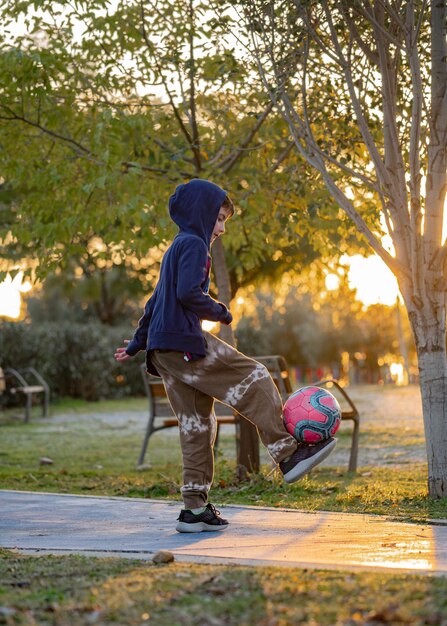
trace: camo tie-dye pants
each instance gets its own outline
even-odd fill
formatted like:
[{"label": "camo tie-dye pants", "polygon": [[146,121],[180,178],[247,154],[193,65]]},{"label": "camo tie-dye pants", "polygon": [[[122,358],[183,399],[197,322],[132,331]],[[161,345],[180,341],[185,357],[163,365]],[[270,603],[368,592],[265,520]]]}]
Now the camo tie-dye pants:
[{"label": "camo tie-dye pants", "polygon": [[209,352],[204,359],[186,362],[182,352],[156,350],[151,352],[150,358],[163,379],[169,401],[179,421],[180,438],[183,460],[183,485],[181,491],[186,509],[197,508],[206,504],[214,473],[214,460],[213,449],[216,433],[216,419],[213,406],[215,398],[230,406],[256,426],[261,439],[273,460],[277,463],[294,453],[298,443],[285,429],[282,419],[282,402],[276,387],[267,369],[261,364],[246,356],[213,335],[205,333]]}]

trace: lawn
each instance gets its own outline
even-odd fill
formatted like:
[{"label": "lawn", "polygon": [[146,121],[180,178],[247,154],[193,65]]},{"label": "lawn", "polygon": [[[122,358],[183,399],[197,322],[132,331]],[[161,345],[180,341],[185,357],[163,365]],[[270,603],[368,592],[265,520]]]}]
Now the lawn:
[{"label": "lawn", "polygon": [[300,624],[311,626],[346,626],[390,624],[432,625],[441,626],[447,624],[447,578],[386,573],[360,573],[302,570],[288,568],[224,566],[175,563],[160,565],[135,560],[90,558],[81,556],[31,557],[0,550],[0,623],[11,625],[87,626],[93,624],[177,626],[292,626]]},{"label": "lawn", "polygon": [[[287,568],[206,565],[177,563],[158,565],[137,560],[92,558],[81,556],[29,556],[0,549],[0,624],[15,625],[87,626],[93,624],[184,626],[195,624],[202,626],[290,626],[298,624],[313,626],[346,626],[391,624],[447,626],[447,578],[387,573],[318,571]],[[350,423],[342,424],[336,454],[307,477],[292,486],[286,486],[262,450],[262,472],[243,483],[235,479],[235,443],[233,427],[224,428],[217,453],[213,501],[220,505],[233,503],[317,510],[377,513],[417,522],[447,517],[447,500],[431,501],[427,498],[425,453],[418,390],[414,388],[367,388],[349,390],[362,415],[359,468],[356,474],[346,472],[350,443]],[[53,405],[51,418],[43,420],[35,410],[31,424],[25,424],[7,412],[1,414],[0,482],[3,488],[67,493],[179,499],[181,468],[177,430],[173,429],[154,435],[149,446],[146,466],[139,470],[135,467],[145,426],[146,402],[143,398],[90,404],[69,400]],[[52,464],[42,464],[42,458],[51,459]]]},{"label": "lawn", "polygon": [[[230,503],[297,508],[304,510],[326,510],[384,514],[417,521],[447,517],[447,499],[435,501],[428,500],[426,486],[427,474],[419,393],[416,387],[401,388],[355,387],[348,390],[358,405],[362,419],[358,473],[347,473],[351,423],[343,423],[338,435],[339,441],[336,453],[322,466],[294,485],[286,486],[277,470],[273,469],[264,450],[261,455],[262,471],[246,482],[237,482],[235,475],[235,444],[233,427],[225,426],[217,452],[213,500],[220,505]],[[181,459],[177,429],[155,433],[150,442],[147,457],[148,464],[142,469],[137,469],[136,464],[145,426],[146,402],[144,398],[89,403],[69,400],[52,406],[52,416],[45,420],[35,415],[30,424],[24,424],[5,412],[1,418],[0,481],[2,488],[51,492],[175,499],[179,497],[181,474]],[[41,465],[41,459],[47,457],[54,462],[50,465]]]}]

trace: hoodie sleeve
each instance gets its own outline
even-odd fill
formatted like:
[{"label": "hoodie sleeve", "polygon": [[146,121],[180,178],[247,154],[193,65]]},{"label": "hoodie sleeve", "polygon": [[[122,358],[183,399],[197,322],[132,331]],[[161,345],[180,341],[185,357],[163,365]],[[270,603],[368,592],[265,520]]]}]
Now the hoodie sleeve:
[{"label": "hoodie sleeve", "polygon": [[143,316],[139,320],[137,328],[132,339],[126,348],[126,353],[130,356],[134,356],[141,350],[146,350],[148,330],[155,302],[156,290],[155,290],[151,297],[146,303]]},{"label": "hoodie sleeve", "polygon": [[220,322],[229,325],[232,321],[232,316],[230,312],[224,304],[215,300],[202,290],[202,285],[206,278],[206,269],[208,258],[208,251],[204,243],[195,238],[194,242],[185,242],[183,245],[179,255],[176,293],[178,299],[184,307],[197,315],[199,319]]}]

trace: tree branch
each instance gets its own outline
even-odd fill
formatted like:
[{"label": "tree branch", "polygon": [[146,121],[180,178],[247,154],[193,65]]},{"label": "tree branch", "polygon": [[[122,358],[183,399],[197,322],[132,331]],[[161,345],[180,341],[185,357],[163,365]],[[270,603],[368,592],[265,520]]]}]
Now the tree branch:
[{"label": "tree branch", "polygon": [[442,246],[436,249],[436,250],[428,265],[429,271],[437,272],[442,269],[447,260],[447,239]]},{"label": "tree branch", "polygon": [[311,18],[309,10],[306,6],[303,11],[303,8],[301,0],[294,0],[296,8],[298,13],[305,23],[308,34],[311,34],[312,38],[319,46],[322,51],[331,59],[338,64],[339,59],[337,55],[328,47],[324,41],[320,36],[318,32],[314,26]]},{"label": "tree branch", "polygon": [[414,38],[416,42],[419,38],[420,33],[423,22],[424,22],[424,18],[428,2],[427,0],[422,0],[422,4],[419,16],[418,23],[415,30],[414,37]]},{"label": "tree branch", "polygon": [[227,174],[241,158],[244,152],[248,147],[275,105],[271,101],[264,111],[258,118],[256,123],[239,146],[235,149],[213,169],[220,170],[222,174]]},{"label": "tree branch", "polygon": [[[374,14],[374,10],[369,1],[365,0],[365,5],[367,5],[368,9],[362,7],[360,4],[356,3],[355,8],[359,14],[363,16],[371,25],[377,29],[386,40],[388,44],[392,44],[398,49],[404,48],[402,42],[397,39],[387,30],[382,23],[378,21]],[[384,4],[381,0],[376,0],[376,4],[380,4],[383,8],[387,9]],[[398,20],[402,30],[404,29],[404,25],[398,17]]]},{"label": "tree branch", "polygon": [[351,16],[349,9],[352,8],[349,4],[346,7],[344,3],[340,3],[340,10],[342,13],[347,24],[352,38],[357,44],[364,54],[369,60],[372,65],[377,65],[378,61],[377,55],[360,34],[358,29],[354,21]]},{"label": "tree branch", "polygon": [[423,88],[422,84],[420,62],[417,49],[417,40],[415,36],[414,5],[413,1],[408,1],[406,11],[406,49],[410,67],[412,86],[412,116],[410,133],[409,156],[410,178],[409,182],[410,194],[410,218],[411,226],[410,235],[412,254],[416,267],[423,267],[423,252],[421,241],[422,214],[421,209],[421,175],[420,144],[422,109],[422,96]]},{"label": "tree branch", "polygon": [[290,153],[293,148],[295,144],[294,141],[289,141],[286,147],[281,153],[275,162],[274,162],[269,171],[270,173],[274,173],[280,166]]},{"label": "tree branch", "polygon": [[390,17],[393,22],[403,31],[405,28],[405,23],[401,18],[399,14],[388,0],[375,0],[383,7]]},{"label": "tree branch", "polygon": [[363,113],[361,105],[357,96],[351,69],[343,53],[327,2],[326,0],[322,2],[331,31],[332,42],[337,52],[338,58],[338,63],[342,69],[357,121],[358,126],[364,142],[374,164],[378,179],[385,188],[389,188],[390,183],[388,173],[369,129],[368,124]]},{"label": "tree branch", "polygon": [[[0,119],[4,119],[10,121],[18,121],[37,129],[43,133],[60,141],[70,146],[80,158],[85,158],[99,165],[104,166],[108,165],[103,160],[99,159],[95,154],[80,143],[69,137],[56,132],[28,119],[16,114],[4,105],[0,104],[2,108],[11,111],[10,117],[0,116]],[[126,171],[133,168],[148,172],[156,173],[165,175],[170,173],[170,170],[148,166],[126,160],[120,162],[121,167]],[[179,174],[184,177],[189,178],[193,176],[191,172],[180,171]],[[175,180],[172,176],[170,180]]]},{"label": "tree branch", "polygon": [[[251,34],[255,58],[262,81],[272,101],[281,113],[287,122],[292,136],[298,151],[309,164],[321,173],[325,184],[332,196],[344,210],[356,225],[358,229],[365,237],[375,251],[396,275],[409,275],[406,267],[387,252],[369,228],[363,219],[343,192],[335,183],[325,166],[321,155],[312,151],[306,143],[306,137],[304,132],[304,146],[302,142],[298,129],[304,130],[303,122],[297,114],[284,89],[283,83],[279,82],[277,88],[273,89],[271,83],[266,76],[253,30]],[[358,118],[363,121],[365,134],[368,138],[368,143],[371,143],[380,168],[383,171],[383,166],[360,109]],[[354,92],[354,102],[360,107]],[[353,90],[352,76],[350,84]]]},{"label": "tree branch", "polygon": [[[118,68],[124,76],[130,77],[133,82],[135,79],[133,73],[121,63],[120,63],[115,55],[107,49],[102,40],[101,37],[97,36],[95,32],[91,26],[86,20],[84,15],[78,11],[78,9],[74,6],[72,2],[68,1],[67,3],[71,8],[73,12],[79,21],[83,22],[86,27],[87,32],[93,35],[93,38],[103,51],[108,59],[112,61],[114,66]],[[52,15],[54,22],[56,18]]]},{"label": "tree branch", "polygon": [[77,141],[70,137],[64,136],[56,132],[51,130],[44,127],[40,124],[31,120],[27,119],[24,115],[18,115],[11,109],[5,105],[1,104],[0,105],[1,108],[10,113],[10,117],[3,117],[0,119],[15,120],[20,121],[28,125],[38,129],[47,134],[62,141],[71,145],[75,148],[80,152],[84,153],[84,155],[91,155],[91,151],[85,147]]},{"label": "tree branch", "polygon": [[175,117],[183,134],[192,150],[196,160],[200,161],[200,154],[197,153],[197,149],[194,143],[194,141],[184,123],[176,106],[171,92],[168,87],[166,79],[163,73],[158,59],[154,51],[154,47],[147,34],[145,19],[144,5],[142,0],[140,2],[140,7],[142,23],[142,36],[149,50],[155,61],[156,66]]},{"label": "tree branch", "polygon": [[396,118],[397,88],[397,61],[390,58],[390,50],[383,37],[384,19],[383,7],[380,2],[376,0],[375,10],[376,18],[373,26],[376,38],[381,78],[384,147],[384,161],[388,176],[386,188],[390,196],[396,199],[390,206],[393,219],[397,254],[409,266],[413,263],[413,277],[414,285],[421,284],[417,277],[415,259],[411,252],[411,226],[409,214],[404,161],[400,144]]},{"label": "tree branch", "polygon": [[197,123],[196,112],[195,87],[195,68],[194,45],[194,21],[195,17],[194,13],[193,0],[190,0],[189,5],[189,11],[190,27],[189,34],[190,64],[189,71],[190,93],[189,106],[191,117],[192,138],[194,149],[195,162],[197,173],[199,173],[201,169],[200,140]]},{"label": "tree branch", "polygon": [[285,103],[284,114],[289,123],[290,130],[298,150],[308,163],[320,172],[323,178],[325,184],[332,196],[343,209],[355,224],[360,232],[364,235],[371,246],[387,265],[396,274],[408,274],[405,266],[387,252],[380,243],[342,190],[339,188],[326,168],[323,160],[320,155],[308,151],[307,146],[303,146],[297,133],[293,119],[289,114],[295,110],[289,100],[287,104],[287,96],[283,95]]},{"label": "tree branch", "polygon": [[301,94],[303,106],[303,114],[304,122],[302,123],[297,114],[296,118],[304,133],[306,143],[314,153],[319,154],[325,161],[329,162],[349,175],[362,181],[381,196],[383,191],[380,188],[372,179],[342,163],[322,149],[321,149],[316,140],[312,129],[312,125],[308,115],[307,95],[308,91],[307,78],[307,67],[309,55],[309,39],[307,39],[303,53],[303,66],[301,86]]},{"label": "tree branch", "polygon": [[442,228],[447,181],[447,153],[446,149],[447,137],[447,49],[446,34],[447,10],[446,3],[431,0],[431,77],[430,138],[428,149],[428,172],[426,188],[426,198],[424,236],[427,258],[432,257],[437,247],[441,246]]}]

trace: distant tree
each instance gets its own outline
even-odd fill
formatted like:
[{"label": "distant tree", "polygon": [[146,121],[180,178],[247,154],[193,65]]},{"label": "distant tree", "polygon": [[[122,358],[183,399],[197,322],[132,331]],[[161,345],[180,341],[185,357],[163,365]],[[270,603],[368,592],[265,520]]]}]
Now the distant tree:
[{"label": "distant tree", "polygon": [[[356,297],[356,290],[349,287],[346,274],[340,276],[341,282],[337,289],[327,290],[324,283],[324,275],[312,266],[301,276],[293,274],[286,284],[276,286],[265,283],[247,297],[246,310],[238,324],[236,332],[239,348],[254,355],[278,353],[284,355],[289,365],[315,369],[322,368],[336,372],[341,370],[342,352],[348,352],[353,362],[356,355],[362,355],[361,359],[370,377],[379,378],[379,360],[393,355],[395,360],[401,359],[401,348],[394,305],[390,306],[379,304],[366,307]],[[403,337],[408,352],[411,351],[410,329],[405,327]]]},{"label": "distant tree", "polygon": [[114,326],[134,323],[141,315],[144,295],[154,288],[158,272],[160,252],[157,250],[145,259],[139,260],[134,257],[126,259],[117,258],[101,244],[102,256],[91,255],[88,250],[77,258],[71,257],[65,261],[63,270],[56,270],[47,276],[39,288],[34,290],[26,297],[27,313],[31,321],[39,322],[43,321],[72,320],[79,322],[89,320],[97,320],[106,325]]}]

